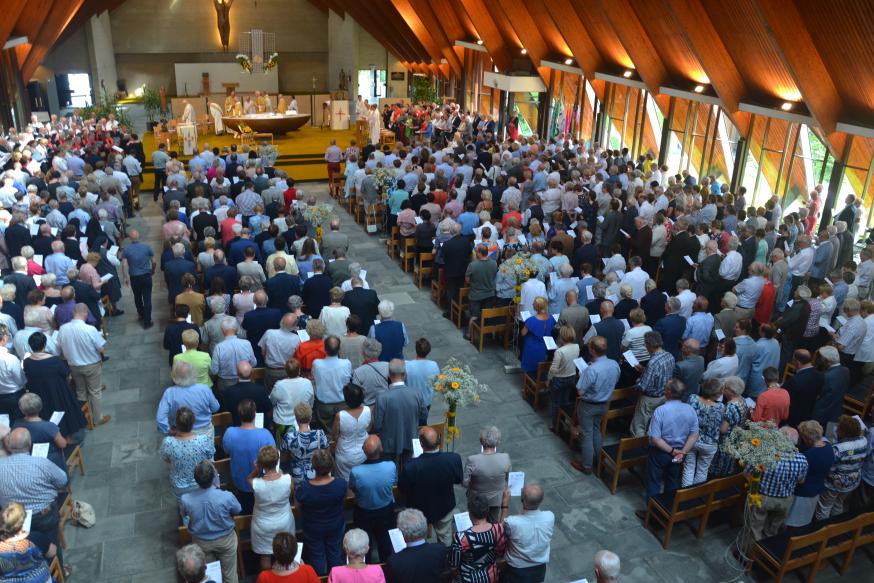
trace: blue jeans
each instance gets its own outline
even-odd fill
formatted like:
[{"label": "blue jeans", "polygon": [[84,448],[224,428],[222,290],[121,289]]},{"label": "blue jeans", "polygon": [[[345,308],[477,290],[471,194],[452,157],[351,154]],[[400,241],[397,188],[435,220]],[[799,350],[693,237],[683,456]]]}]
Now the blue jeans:
[{"label": "blue jeans", "polygon": [[582,433],[581,444],[581,461],[583,466],[588,469],[591,469],[595,458],[602,446],[601,433],[600,427],[602,418],[609,406],[609,402],[597,403],[584,402],[580,403],[579,416],[580,429]]},{"label": "blue jeans", "polygon": [[659,494],[664,486],[663,492],[669,492],[677,490],[680,484],[680,476],[681,464],[673,463],[673,458],[670,454],[651,446],[648,455],[645,482],[646,500]]}]

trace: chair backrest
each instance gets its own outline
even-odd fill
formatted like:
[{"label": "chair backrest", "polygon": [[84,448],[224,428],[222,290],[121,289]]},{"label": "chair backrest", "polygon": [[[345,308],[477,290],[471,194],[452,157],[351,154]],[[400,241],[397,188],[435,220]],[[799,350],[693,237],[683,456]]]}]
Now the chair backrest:
[{"label": "chair backrest", "polygon": [[503,306],[505,307],[491,308],[485,308],[481,310],[480,321],[483,328],[499,328],[508,325],[512,322],[513,312],[509,306]]},{"label": "chair backrest", "polygon": [[619,460],[623,459],[626,452],[647,447],[649,443],[649,436],[642,436],[642,437],[620,438],[617,456]]},{"label": "chair backrest", "polygon": [[[811,533],[790,537],[780,564],[787,565],[793,562],[802,563],[810,561],[814,555],[820,553],[825,547],[829,539],[843,531],[842,524],[835,524],[826,526]],[[810,552],[795,556],[796,552],[802,549],[813,546],[816,545]]]},{"label": "chair backrest", "polygon": [[251,381],[254,382],[260,381],[264,379],[266,370],[264,367],[258,367],[252,369],[251,377]]},{"label": "chair backrest", "polygon": [[51,576],[55,582],[60,583],[65,583],[65,579],[63,571],[60,565],[58,557],[56,555],[53,559],[49,567],[49,571]]},{"label": "chair backrest", "polygon": [[674,495],[671,513],[675,514],[679,512],[681,503],[699,498],[704,498],[708,501],[716,489],[712,480],[701,484],[685,488],[678,489]]},{"label": "chair backrest", "polygon": [[418,258],[419,264],[422,265],[427,264],[425,263],[433,262],[434,258],[434,254],[432,253],[421,253]]},{"label": "chair backrest", "polygon": [[238,515],[234,517],[235,530],[239,536],[242,531],[251,529],[252,519],[252,515]]}]

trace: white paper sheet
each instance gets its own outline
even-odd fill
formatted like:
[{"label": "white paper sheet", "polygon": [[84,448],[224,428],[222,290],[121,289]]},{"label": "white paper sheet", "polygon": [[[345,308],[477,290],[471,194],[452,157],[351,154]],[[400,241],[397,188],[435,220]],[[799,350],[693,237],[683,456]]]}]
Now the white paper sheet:
[{"label": "white paper sheet", "polygon": [[555,313],[550,315],[552,316],[552,317],[557,323],[561,314]]},{"label": "white paper sheet", "polygon": [[554,339],[550,336],[544,336],[544,338],[543,339],[547,350],[556,350],[557,346]]},{"label": "white paper sheet", "polygon": [[840,315],[836,317],[836,319],[841,325],[845,325],[847,321],[848,321],[846,317],[842,315]]},{"label": "white paper sheet", "polygon": [[304,545],[304,544],[299,542],[298,544],[297,542],[297,550],[294,561],[298,563],[298,564],[302,564],[302,556]]},{"label": "white paper sheet", "polygon": [[264,428],[264,413],[257,412],[255,416],[255,421],[254,421],[257,428]]},{"label": "white paper sheet", "polygon": [[604,216],[598,216],[597,219],[598,222],[600,223],[604,222],[605,218]]},{"label": "white paper sheet", "polygon": [[718,341],[721,341],[725,339],[725,333],[720,329],[718,328],[714,330],[715,335]]},{"label": "white paper sheet", "polygon": [[41,284],[42,275],[32,275],[32,279],[33,279],[37,287],[39,287]]},{"label": "white paper sheet", "polygon": [[411,443],[412,441],[413,458],[417,458],[422,455],[423,451],[420,440],[417,438],[412,438]]},{"label": "white paper sheet", "polygon": [[834,333],[837,331],[831,325],[827,324],[826,323],[823,327],[830,333]]},{"label": "white paper sheet", "polygon": [[33,510],[26,510],[25,518],[21,530],[29,533],[31,529],[32,520],[33,514]]},{"label": "white paper sheet", "polygon": [[508,477],[508,486],[511,496],[521,496],[525,478],[525,472],[509,472]]},{"label": "white paper sheet", "polygon": [[211,580],[217,583],[222,583],[221,565],[220,561],[214,561],[206,564],[206,574],[207,580]]},{"label": "white paper sheet", "polygon": [[520,317],[523,322],[530,318],[532,316],[531,315],[529,311],[524,311],[520,312]]},{"label": "white paper sheet", "polygon": [[64,411],[54,411],[50,418],[50,422],[56,424],[54,425],[58,425],[64,417],[65,413]]},{"label": "white paper sheet", "polygon": [[193,323],[191,315],[189,314],[190,315],[186,316],[186,321],[188,324],[192,324]]},{"label": "white paper sheet", "polygon": [[106,282],[113,278],[113,274],[109,273],[102,275],[100,279],[100,280],[105,283]]},{"label": "white paper sheet", "polygon": [[406,548],[406,543],[404,539],[403,535],[399,529],[395,528],[388,531],[392,546],[395,553],[399,553]]},{"label": "white paper sheet", "polygon": [[43,266],[44,259],[44,255],[34,254],[33,259],[33,261],[37,263],[38,265]]},{"label": "white paper sheet", "polygon": [[460,532],[468,529],[472,527],[472,523],[468,512],[464,512],[462,513],[458,513],[454,515],[454,519],[456,527],[456,531]]},{"label": "white paper sheet", "polygon": [[50,443],[35,443],[32,447],[32,457],[38,457],[47,458],[49,451]]},{"label": "white paper sheet", "polygon": [[686,255],[683,256],[683,257],[690,266],[693,266],[695,262],[694,262],[690,256]]},{"label": "white paper sheet", "polygon": [[606,298],[605,299],[610,301],[616,304],[619,302],[619,297],[614,294],[613,294],[606,296]]},{"label": "white paper sheet", "polygon": [[640,364],[632,351],[628,350],[623,353],[623,356],[630,366],[634,367]]},{"label": "white paper sheet", "polygon": [[3,425],[7,427],[10,427],[10,419],[8,414],[0,414],[0,425]]},{"label": "white paper sheet", "polygon": [[367,275],[367,270],[361,269],[359,275],[363,282],[364,280],[365,282]]},{"label": "white paper sheet", "polygon": [[586,286],[586,295],[588,300],[590,301],[595,299],[592,286]]},{"label": "white paper sheet", "polygon": [[593,325],[599,323],[600,323],[601,320],[600,315],[594,314],[593,314],[588,317],[590,317],[590,321]]},{"label": "white paper sheet", "polygon": [[415,216],[415,221],[416,225],[423,224],[424,221],[423,220],[421,217],[417,216],[416,218]]},{"label": "white paper sheet", "polygon": [[588,365],[583,358],[584,357],[579,357],[574,360],[574,363],[577,369],[580,373],[583,373],[588,366]]},{"label": "white paper sheet", "polygon": [[786,307],[790,307],[794,304],[794,300],[789,300],[786,305],[788,306]]},{"label": "white paper sheet", "polygon": [[297,334],[300,339],[301,342],[306,342],[310,340],[309,334],[304,330],[298,330]]}]

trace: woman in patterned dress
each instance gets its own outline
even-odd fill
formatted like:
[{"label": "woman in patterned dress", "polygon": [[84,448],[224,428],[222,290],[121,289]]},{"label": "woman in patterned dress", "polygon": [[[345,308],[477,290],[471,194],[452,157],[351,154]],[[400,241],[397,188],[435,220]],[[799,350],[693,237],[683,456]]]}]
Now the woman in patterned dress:
[{"label": "woman in patterned dress", "polygon": [[468,500],[468,511],[472,526],[455,534],[449,552],[449,565],[458,570],[454,583],[495,583],[498,578],[496,560],[504,553],[506,542],[504,526],[503,522],[492,523],[488,521],[489,511],[489,499],[483,495],[477,494]]},{"label": "woman in patterned dress", "polygon": [[732,376],[723,380],[723,404],[725,408],[720,428],[719,447],[710,468],[710,475],[718,477],[725,476],[735,473],[739,470],[735,459],[724,451],[724,445],[733,428],[746,422],[749,416],[749,412],[742,396],[745,387],[743,381],[738,377]]},{"label": "woman in patterned dress", "polygon": [[326,449],[328,445],[328,440],[324,430],[310,430],[310,424],[312,420],[312,409],[308,403],[302,402],[295,407],[294,412],[298,427],[290,429],[285,435],[281,449],[291,454],[290,472],[296,488],[305,480],[314,479],[316,475],[312,465],[312,456],[318,449]]}]

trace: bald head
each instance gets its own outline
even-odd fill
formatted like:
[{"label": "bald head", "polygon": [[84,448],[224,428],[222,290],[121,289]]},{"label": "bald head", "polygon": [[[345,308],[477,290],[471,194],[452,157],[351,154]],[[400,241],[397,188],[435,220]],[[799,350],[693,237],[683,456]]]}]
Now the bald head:
[{"label": "bald head", "polygon": [[537,510],[542,503],[544,496],[543,488],[539,484],[533,483],[529,483],[524,486],[522,490],[522,502],[524,510]]},{"label": "bald head", "polygon": [[237,368],[238,375],[241,380],[247,380],[251,377],[252,371],[252,366],[247,360],[243,360],[238,363]]},{"label": "bald head", "polygon": [[383,451],[381,441],[378,435],[371,435],[364,441],[363,450],[367,459],[370,460],[375,459],[379,459]]},{"label": "bald head", "polygon": [[267,293],[263,290],[257,290],[254,295],[253,300],[256,307],[262,308],[267,306],[268,298]]},{"label": "bald head", "polygon": [[30,433],[27,428],[15,428],[4,439],[4,446],[10,454],[25,453],[29,453],[31,449],[32,445]]},{"label": "bald head", "polygon": [[429,452],[436,451],[439,447],[439,436],[436,430],[429,426],[423,426],[419,432],[419,437],[420,443],[424,452]]}]

